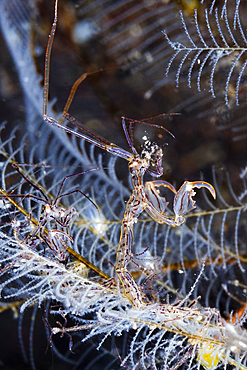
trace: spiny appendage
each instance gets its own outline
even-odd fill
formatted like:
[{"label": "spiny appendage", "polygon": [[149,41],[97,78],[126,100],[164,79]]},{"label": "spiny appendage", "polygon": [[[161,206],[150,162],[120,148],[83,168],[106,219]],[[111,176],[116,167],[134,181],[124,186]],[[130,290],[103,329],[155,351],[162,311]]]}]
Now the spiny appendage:
[{"label": "spiny appendage", "polygon": [[195,208],[195,202],[196,201],[191,198],[197,193],[192,189],[197,188],[201,188],[203,187],[209,190],[214,199],[216,198],[216,193],[214,187],[210,184],[206,182],[201,181],[195,182],[191,182],[185,181],[176,194],[174,200],[173,208],[175,215],[175,220],[178,224],[182,224],[185,220],[184,215],[185,215]]},{"label": "spiny appendage", "polygon": [[[193,188],[201,188],[203,187],[209,190],[214,199],[216,198],[216,195],[214,187],[208,183],[203,181],[191,182],[186,181],[180,188],[177,192],[173,186],[173,185],[162,180],[146,182],[144,186],[145,188],[147,201],[146,212],[151,216],[153,220],[161,224],[166,224],[170,226],[175,227],[182,225],[185,221],[185,215],[195,208],[195,201],[191,198],[196,194]],[[175,194],[173,205],[173,209],[175,216],[169,215],[164,213],[168,204],[165,198],[160,196],[158,187],[162,186],[169,189]]]}]

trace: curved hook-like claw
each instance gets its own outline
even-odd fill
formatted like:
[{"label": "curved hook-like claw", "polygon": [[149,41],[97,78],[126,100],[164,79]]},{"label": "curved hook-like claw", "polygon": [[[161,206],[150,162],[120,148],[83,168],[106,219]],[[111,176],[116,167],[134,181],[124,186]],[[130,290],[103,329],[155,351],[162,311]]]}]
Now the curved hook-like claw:
[{"label": "curved hook-like claw", "polygon": [[182,216],[186,214],[195,208],[195,201],[191,198],[197,193],[192,189],[196,188],[200,188],[204,187],[209,190],[214,199],[216,198],[216,193],[214,188],[211,184],[202,181],[192,182],[185,181],[178,191],[174,199],[173,208],[176,218],[180,218]]},{"label": "curved hook-like claw", "polygon": [[206,182],[202,181],[199,181],[195,182],[190,182],[190,183],[193,189],[194,187],[199,188],[204,187],[208,189],[215,200],[216,198],[216,193],[214,187],[210,184]]},{"label": "curved hook-like claw", "polygon": [[172,192],[176,194],[176,190],[173,186],[173,185],[163,180],[153,180],[155,181],[150,181],[145,183],[144,187],[146,196],[148,200],[156,210],[162,214],[163,214],[168,204],[168,203],[165,198],[160,196],[159,190],[157,188],[162,186],[166,188],[169,188]]}]

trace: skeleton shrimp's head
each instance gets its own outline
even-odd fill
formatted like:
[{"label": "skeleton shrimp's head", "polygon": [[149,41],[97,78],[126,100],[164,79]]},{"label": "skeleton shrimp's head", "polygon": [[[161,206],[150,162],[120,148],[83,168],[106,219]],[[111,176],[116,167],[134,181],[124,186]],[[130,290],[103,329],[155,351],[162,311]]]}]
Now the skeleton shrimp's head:
[{"label": "skeleton shrimp's head", "polygon": [[162,162],[163,152],[161,148],[154,142],[149,141],[145,135],[142,140],[144,140],[143,149],[141,153],[141,158],[146,158],[149,162],[149,166],[151,165],[155,167],[157,171],[154,171],[148,170],[149,173],[157,177],[162,175],[163,173]]}]

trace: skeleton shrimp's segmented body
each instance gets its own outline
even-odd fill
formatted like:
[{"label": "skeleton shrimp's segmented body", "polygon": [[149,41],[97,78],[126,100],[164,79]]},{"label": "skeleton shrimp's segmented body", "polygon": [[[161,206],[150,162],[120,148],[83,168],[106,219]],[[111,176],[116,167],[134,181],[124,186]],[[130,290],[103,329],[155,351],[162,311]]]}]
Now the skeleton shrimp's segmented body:
[{"label": "skeleton shrimp's segmented body", "polygon": [[[127,203],[121,227],[121,233],[116,255],[116,272],[122,284],[125,295],[134,307],[145,307],[145,302],[147,299],[127,269],[132,254],[133,236],[133,228],[140,214],[145,210],[153,220],[161,224],[166,224],[173,227],[180,226],[185,220],[184,216],[193,209],[195,208],[195,201],[191,198],[195,195],[194,188],[199,188],[206,187],[215,199],[215,191],[212,185],[202,181],[194,182],[185,181],[178,191],[168,182],[161,180],[151,181],[144,183],[143,177],[146,172],[157,178],[163,174],[162,163],[162,159],[163,153],[161,148],[147,140],[140,156],[133,144],[132,135],[133,124],[142,123],[157,127],[171,133],[161,126],[139,120],[126,119],[122,116],[122,126],[131,152],[125,150],[101,137],[70,115],[68,111],[78,86],[89,74],[85,73],[75,82],[72,88],[68,99],[63,111],[63,117],[69,122],[77,127],[78,131],[47,115],[47,110],[49,87],[49,76],[51,49],[55,34],[57,22],[57,10],[58,0],[55,0],[55,16],[46,51],[44,85],[43,117],[46,122],[84,140],[128,161],[130,171],[133,185],[133,191]],[[169,189],[175,194],[173,204],[174,217],[164,213],[168,204],[165,198],[160,196],[158,188],[162,186]],[[156,170],[151,170],[149,166],[153,166]]]},{"label": "skeleton shrimp's segmented body", "polygon": [[[149,172],[154,176],[158,177],[162,175],[163,171],[161,164],[163,153],[161,148],[154,144],[147,141],[144,146],[141,156],[136,152],[135,148],[131,144],[130,146],[134,156],[129,162],[129,168],[134,189],[127,203],[121,227],[121,233],[116,255],[116,271],[125,291],[125,294],[133,306],[143,307],[145,297],[127,269],[127,265],[132,255],[133,235],[133,228],[140,214],[145,210],[153,220],[161,224],[166,224],[173,227],[180,226],[185,220],[184,215],[191,211],[195,206],[195,202],[192,198],[195,194],[192,188],[198,188],[205,187],[210,191],[213,197],[215,197],[215,192],[213,187],[209,184],[205,182],[190,182],[186,181],[177,192],[171,183],[161,180],[151,181],[144,183],[143,179],[145,172]],[[168,204],[165,198],[160,196],[157,188],[161,186],[167,187],[175,194],[173,206],[175,217],[167,216],[164,212]],[[124,118],[122,121],[128,143],[130,144],[130,136],[124,125]],[[155,165],[157,171],[150,171],[149,168],[151,164]]]}]

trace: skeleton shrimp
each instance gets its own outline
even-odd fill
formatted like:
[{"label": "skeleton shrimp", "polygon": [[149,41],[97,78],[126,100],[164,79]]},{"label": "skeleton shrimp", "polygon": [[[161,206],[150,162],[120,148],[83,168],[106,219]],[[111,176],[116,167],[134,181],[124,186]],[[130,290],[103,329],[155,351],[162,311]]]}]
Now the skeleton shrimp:
[{"label": "skeleton shrimp", "polygon": [[[61,261],[67,260],[68,254],[67,250],[68,246],[66,242],[73,241],[71,237],[67,232],[78,213],[74,207],[65,208],[57,204],[60,199],[74,193],[78,193],[84,196],[87,200],[91,202],[94,207],[98,209],[96,205],[88,196],[78,189],[73,190],[67,193],[61,193],[66,180],[74,176],[97,170],[97,168],[90,169],[77,174],[67,175],[62,181],[55,199],[52,202],[41,188],[26,177],[21,171],[18,164],[14,163],[13,166],[18,173],[23,177],[26,182],[40,193],[43,198],[39,198],[33,194],[27,194],[22,196],[25,198],[31,198],[38,202],[45,204],[41,214],[37,225],[25,239],[25,243],[29,243],[32,247],[36,247],[42,240],[51,249],[56,258]],[[50,222],[55,223],[55,229],[47,230],[47,226]],[[23,195],[11,195],[14,197],[20,197]]]},{"label": "skeleton shrimp", "polygon": [[[146,142],[140,155],[134,147],[132,137],[132,129],[134,123],[142,123],[157,127],[171,133],[161,126],[139,120],[132,120],[122,116],[122,125],[126,139],[131,151],[129,152],[101,137],[70,115],[68,111],[78,86],[91,73],[85,73],[74,83],[63,111],[63,117],[68,121],[81,130],[79,131],[64,125],[57,120],[47,115],[47,110],[49,87],[50,57],[57,24],[57,12],[58,0],[55,0],[55,12],[54,19],[46,50],[45,63],[43,112],[44,121],[69,133],[85,140],[112,154],[125,159],[128,163],[133,185],[133,191],[127,203],[122,222],[120,239],[116,254],[116,272],[122,284],[125,295],[133,306],[141,308],[145,306],[144,302],[146,298],[142,293],[139,287],[127,269],[128,264],[132,254],[133,236],[134,225],[137,221],[140,214],[145,210],[152,219],[161,224],[166,224],[173,227],[180,226],[185,220],[184,216],[193,209],[195,208],[195,202],[192,198],[195,194],[194,188],[207,188],[215,199],[216,195],[212,185],[203,181],[190,182],[186,181],[177,192],[171,183],[161,180],[157,180],[144,183],[143,177],[146,172],[155,177],[159,177],[163,174],[163,170],[161,166],[163,153],[161,148],[149,141]],[[160,196],[158,188],[162,186],[171,190],[175,195],[173,205],[174,217],[164,213],[168,204],[165,198]],[[155,166],[155,171],[151,170],[149,166]]]}]

